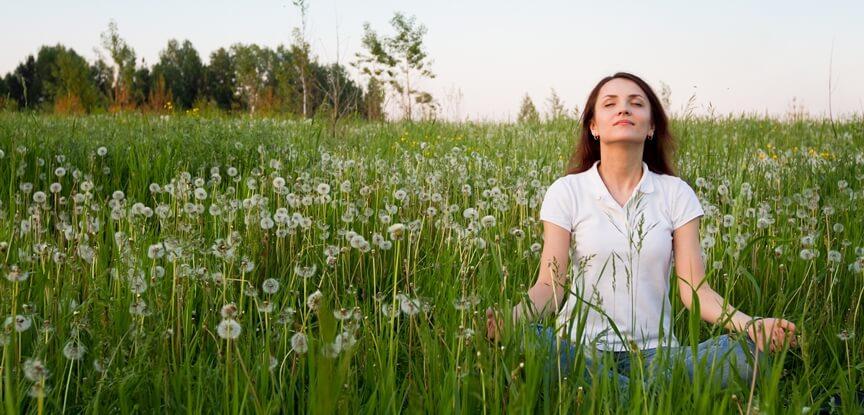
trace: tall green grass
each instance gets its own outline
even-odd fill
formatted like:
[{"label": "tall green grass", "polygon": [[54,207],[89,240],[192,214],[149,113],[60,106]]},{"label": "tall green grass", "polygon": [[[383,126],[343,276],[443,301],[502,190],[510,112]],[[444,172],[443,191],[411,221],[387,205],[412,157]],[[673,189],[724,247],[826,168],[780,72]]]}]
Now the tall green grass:
[{"label": "tall green grass", "polygon": [[[734,305],[751,315],[783,316],[799,326],[801,348],[778,352],[751,395],[750,385],[736,384],[722,390],[699,375],[691,381],[677,362],[671,379],[630,388],[628,400],[606,379],[589,384],[579,373],[550,372],[545,365],[549,352],[528,324],[508,322],[500,345],[485,340],[485,307],[509,310],[536,280],[542,236],[537,214],[546,187],[563,172],[578,129],[574,123],[523,125],[425,123],[415,124],[347,124],[334,131],[316,123],[238,118],[103,116],[73,118],[0,113],[0,276],[0,316],[13,318],[3,328],[0,399],[4,413],[282,413],[289,412],[342,413],[619,413],[803,413],[837,392],[845,399],[841,412],[856,413],[852,395],[864,382],[864,349],[861,342],[864,251],[862,120],[785,122],[750,118],[673,120],[679,175],[694,187],[707,210],[701,226],[709,283]],[[682,306],[672,285],[675,335],[689,346],[725,331],[694,319]],[[260,219],[285,207],[290,222],[263,229]],[[494,226],[478,226],[462,214],[468,207],[495,218]],[[218,325],[232,319],[242,328],[237,338],[221,338]],[[291,347],[297,332],[306,335],[308,351]],[[213,254],[219,241],[235,250],[232,257]],[[276,293],[266,293],[261,284],[271,277],[280,283]],[[35,358],[49,373],[32,380]],[[136,203],[166,214],[141,215]],[[316,289],[322,296],[314,308],[306,303]],[[222,316],[223,306],[233,303],[238,314]],[[396,222],[407,226],[401,233],[388,232]],[[23,281],[9,280],[17,270],[28,275]],[[33,200],[37,190],[47,195],[44,204]],[[273,186],[277,176],[285,180],[285,191]],[[63,187],[56,195],[48,190],[55,181]],[[196,200],[195,188],[205,189],[206,198]],[[214,203],[222,208],[218,217],[208,211]],[[153,245],[163,256],[147,256]]]}]

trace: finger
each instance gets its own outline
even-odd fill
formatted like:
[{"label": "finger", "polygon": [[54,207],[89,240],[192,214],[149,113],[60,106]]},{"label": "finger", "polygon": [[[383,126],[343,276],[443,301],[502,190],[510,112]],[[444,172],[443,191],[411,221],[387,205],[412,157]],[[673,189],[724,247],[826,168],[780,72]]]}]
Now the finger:
[{"label": "finger", "polygon": [[771,336],[771,348],[772,352],[775,352],[781,350],[783,342],[782,337],[778,336],[775,331],[775,335]]},{"label": "finger", "polygon": [[793,332],[797,329],[796,328],[795,324],[790,321],[783,319],[778,319],[777,322],[778,325],[783,328],[789,330]]}]

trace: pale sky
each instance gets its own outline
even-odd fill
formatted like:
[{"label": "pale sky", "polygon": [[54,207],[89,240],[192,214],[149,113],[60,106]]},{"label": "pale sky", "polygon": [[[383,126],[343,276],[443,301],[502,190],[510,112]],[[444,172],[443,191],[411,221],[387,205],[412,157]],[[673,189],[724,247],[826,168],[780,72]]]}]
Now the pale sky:
[{"label": "pale sky", "polygon": [[[795,98],[813,116],[828,116],[830,78],[833,116],[864,114],[864,48],[864,2],[860,1],[736,0],[707,2],[685,1],[521,1],[310,0],[307,31],[314,53],[322,63],[351,61],[360,49],[363,22],[369,22],[379,33],[390,34],[389,20],[396,10],[415,17],[428,28],[426,44],[436,78],[422,84],[441,104],[443,116],[453,119],[514,120],[524,93],[528,93],[542,113],[553,87],[569,109],[583,105],[591,88],[604,76],[622,70],[640,75],[660,94],[661,82],[670,86],[673,112],[680,112],[691,96],[695,96],[695,113],[705,114],[712,105],[717,114],[757,113],[784,116]],[[61,1],[34,0],[5,3],[0,35],[0,73],[5,74],[42,45],[61,43],[93,61],[100,46],[100,35],[114,19],[121,35],[151,67],[170,38],[190,40],[206,62],[212,50],[240,42],[272,47],[290,43],[292,29],[300,24],[299,12],[290,1],[264,0],[228,1],[217,0],[173,1]]]}]

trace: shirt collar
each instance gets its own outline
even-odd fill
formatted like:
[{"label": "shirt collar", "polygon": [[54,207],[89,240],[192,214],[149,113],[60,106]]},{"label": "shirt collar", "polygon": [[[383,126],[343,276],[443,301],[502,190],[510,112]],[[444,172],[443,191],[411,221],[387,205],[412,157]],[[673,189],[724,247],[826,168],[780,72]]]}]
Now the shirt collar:
[{"label": "shirt collar", "polygon": [[[596,197],[601,198],[611,195],[599,174],[598,169],[599,160],[597,160],[588,171],[591,184],[590,187],[592,192]],[[643,170],[643,174],[641,179],[634,190],[634,192],[638,190],[644,193],[651,193],[654,189],[654,173],[650,171],[646,163],[643,160],[642,164]]]}]

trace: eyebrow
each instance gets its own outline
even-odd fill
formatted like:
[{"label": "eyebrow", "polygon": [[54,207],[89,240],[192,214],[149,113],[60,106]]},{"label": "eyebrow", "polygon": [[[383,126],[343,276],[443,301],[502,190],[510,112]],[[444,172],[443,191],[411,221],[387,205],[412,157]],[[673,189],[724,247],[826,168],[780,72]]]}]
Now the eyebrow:
[{"label": "eyebrow", "polygon": [[[640,94],[632,94],[628,96],[631,98],[636,97],[644,98],[644,96]],[[606,95],[602,98],[617,98],[617,95],[611,94],[607,95]]]}]

